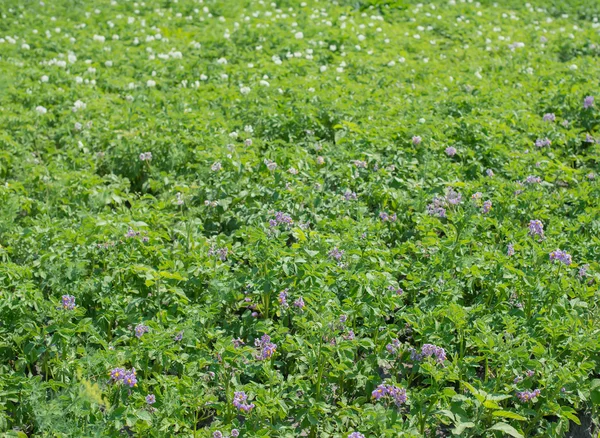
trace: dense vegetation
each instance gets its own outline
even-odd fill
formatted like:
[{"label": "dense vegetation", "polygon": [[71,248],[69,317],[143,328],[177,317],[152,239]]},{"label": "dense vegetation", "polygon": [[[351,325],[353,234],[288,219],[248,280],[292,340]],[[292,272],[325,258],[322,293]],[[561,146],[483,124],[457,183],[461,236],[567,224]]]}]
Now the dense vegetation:
[{"label": "dense vegetation", "polygon": [[0,433],[14,437],[167,436],[380,437],[564,437],[569,430],[598,426],[600,395],[600,220],[599,145],[600,5],[593,1],[431,2],[356,0],[252,0],[57,0],[4,2],[0,8]]}]

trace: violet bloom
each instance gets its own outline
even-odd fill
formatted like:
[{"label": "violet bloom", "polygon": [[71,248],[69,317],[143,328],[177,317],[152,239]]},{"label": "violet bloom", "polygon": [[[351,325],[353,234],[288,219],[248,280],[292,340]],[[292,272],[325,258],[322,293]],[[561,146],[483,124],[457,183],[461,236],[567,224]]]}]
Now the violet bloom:
[{"label": "violet bloom", "polygon": [[427,214],[431,216],[436,216],[442,218],[446,217],[446,208],[445,210],[446,202],[444,199],[435,196],[432,201],[432,203],[427,205]]},{"label": "violet bloom", "polygon": [[238,392],[235,392],[232,404],[236,408],[240,411],[242,411],[246,413],[250,412],[255,406],[255,404],[248,404],[247,401],[247,395],[242,391]]},{"label": "violet bloom", "polygon": [[354,330],[349,330],[348,333],[342,336],[345,340],[349,340],[350,341],[355,339],[355,335],[353,331]]},{"label": "violet bloom", "polygon": [[347,315],[341,315],[339,318],[340,323],[345,324],[347,320]]},{"label": "violet bloom", "polygon": [[179,332],[178,332],[173,339],[178,342],[179,341],[181,341],[183,337],[184,332],[183,330]]},{"label": "violet bloom", "polygon": [[545,139],[537,139],[535,142],[535,146],[539,148],[540,148],[551,145],[551,141],[547,138],[543,138]]},{"label": "violet bloom", "polygon": [[122,380],[124,384],[125,384],[132,388],[133,387],[137,385],[137,380],[136,375],[135,368],[132,368],[131,371],[127,371],[124,376]]},{"label": "violet bloom", "polygon": [[529,232],[528,234],[532,236],[538,235],[542,238],[544,237],[544,233],[543,224],[540,220],[530,220],[529,227]]},{"label": "violet bloom", "polygon": [[494,173],[492,169],[488,169],[487,168],[486,173],[488,177],[493,177],[494,175]]},{"label": "violet bloom", "polygon": [[364,438],[366,437],[362,434],[358,432],[353,432],[349,434],[347,438]]},{"label": "violet bloom", "polygon": [[507,255],[509,256],[513,256],[515,253],[514,246],[513,244],[509,244],[507,248]]},{"label": "violet bloom", "polygon": [[152,159],[152,153],[150,152],[144,152],[146,153],[142,153],[139,155],[139,159],[142,161],[151,161]]},{"label": "violet bloom", "polygon": [[399,287],[397,288],[393,287],[395,286],[390,285],[389,287],[388,285],[388,290],[397,294],[395,295],[402,295],[404,293],[403,289]]},{"label": "violet bloom", "polygon": [[527,370],[525,374],[528,376],[526,377],[531,377],[535,375],[535,371],[533,370]]},{"label": "violet bloom", "polygon": [[222,165],[221,162],[217,161],[211,166],[211,170],[214,172],[217,172],[221,170],[222,169]]},{"label": "violet bloom", "polygon": [[559,249],[558,249],[554,251],[552,251],[549,255],[549,257],[551,261],[557,260],[568,266],[572,263],[572,260],[571,255]]},{"label": "violet bloom", "polygon": [[419,136],[414,136],[413,135],[412,140],[413,145],[417,146],[418,145],[422,142],[422,138]]},{"label": "violet bloom", "polygon": [[456,155],[457,151],[457,149],[451,146],[445,149],[445,153],[450,157],[452,157]]},{"label": "violet bloom", "polygon": [[587,271],[589,268],[589,264],[583,264],[579,269],[578,274],[580,278],[583,278],[587,276]]},{"label": "violet bloom", "polygon": [[400,345],[400,341],[398,339],[394,339],[393,338],[392,343],[386,345],[386,347],[387,351],[391,354],[396,354],[399,350]]},{"label": "violet bloom", "polygon": [[267,166],[268,170],[273,171],[277,168],[277,164],[274,162],[268,159],[265,159],[264,162],[265,165]]},{"label": "violet bloom", "polygon": [[372,397],[376,400],[380,400],[386,398],[390,399],[399,407],[407,402],[406,390],[392,385],[380,384],[372,393]]},{"label": "violet bloom", "polygon": [[430,357],[434,356],[437,362],[441,364],[446,360],[446,354],[444,349],[435,345],[431,344],[423,344],[421,351],[421,357]]},{"label": "violet bloom", "polygon": [[235,429],[232,429],[231,433],[231,437],[234,437],[235,438],[239,437],[239,430]]},{"label": "violet bloom", "polygon": [[240,338],[236,338],[238,339],[233,339],[232,341],[234,348],[238,349],[244,345],[245,345],[244,341]]},{"label": "violet bloom", "polygon": [[357,200],[357,194],[348,190],[343,195],[346,201],[355,200]]},{"label": "violet bloom", "polygon": [[520,392],[519,391],[516,395],[522,403],[523,402],[529,402],[540,395],[541,391],[539,389],[535,389],[534,391],[527,390]]},{"label": "violet bloom", "polygon": [[122,368],[118,367],[113,369],[110,372],[110,378],[114,383],[122,381],[126,373],[126,370]]},{"label": "violet bloom", "polygon": [[278,301],[283,308],[288,308],[289,306],[287,302],[287,298],[288,294],[287,295],[288,289],[285,289],[279,293]]},{"label": "violet bloom", "polygon": [[62,296],[62,305],[63,309],[68,310],[73,310],[76,306],[75,301],[75,297],[67,294]]},{"label": "violet bloom", "polygon": [[284,213],[280,211],[279,211],[275,213],[275,219],[270,221],[270,225],[273,226],[273,224],[278,225],[284,224],[289,227],[293,224],[293,221],[290,215]]},{"label": "violet bloom", "polygon": [[223,438],[223,436],[222,432],[218,431],[215,431],[213,434],[213,438]]},{"label": "violet bloom", "polygon": [[446,190],[446,198],[445,196],[446,202],[447,202],[452,205],[457,205],[461,202],[462,198],[462,195],[458,192],[455,191],[452,187],[448,187]]},{"label": "violet bloom", "polygon": [[145,398],[146,403],[149,405],[151,405],[155,403],[156,401],[155,395],[153,394],[148,394]]},{"label": "violet bloom", "polygon": [[367,166],[367,162],[365,161],[358,160],[354,160],[353,163],[357,168],[366,168]]},{"label": "violet bloom", "polygon": [[537,176],[530,175],[525,179],[525,183],[528,184],[537,184],[541,183],[541,178]]},{"label": "violet bloom", "polygon": [[138,324],[135,328],[135,335],[138,339],[142,337],[144,333],[150,332],[149,331],[149,327],[145,325],[141,324]]},{"label": "violet bloom", "polygon": [[481,192],[478,192],[474,193],[471,197],[471,199],[476,201],[481,199],[482,198],[482,194]]},{"label": "violet bloom", "polygon": [[586,134],[586,137],[584,141],[587,143],[594,143],[595,141],[594,137],[590,134],[588,134],[590,133]]},{"label": "violet bloom", "polygon": [[588,96],[584,98],[583,108],[586,109],[587,109],[591,108],[594,104],[594,97],[592,96]]},{"label": "violet bloom", "polygon": [[342,258],[344,254],[344,250],[340,250],[336,247],[333,248],[333,249],[329,251],[328,256],[338,261],[340,261]]},{"label": "violet bloom", "polygon": [[255,339],[255,346],[258,347],[259,351],[255,358],[258,360],[267,360],[271,358],[277,349],[277,345],[271,342],[271,339],[269,335],[264,334],[260,339]]},{"label": "violet bloom", "polygon": [[514,384],[517,384],[523,381],[524,380],[522,376],[516,376],[513,381]]},{"label": "violet bloom", "polygon": [[490,212],[492,208],[492,204],[491,200],[485,200],[482,207],[482,210],[481,210],[483,214],[486,214]]},{"label": "violet bloom", "polygon": [[554,113],[545,113],[543,117],[543,121],[550,122],[554,122],[556,119],[556,117]]},{"label": "violet bloom", "polygon": [[299,309],[302,310],[305,306],[305,305],[304,301],[302,297],[299,297],[298,299],[294,301],[293,305]]}]

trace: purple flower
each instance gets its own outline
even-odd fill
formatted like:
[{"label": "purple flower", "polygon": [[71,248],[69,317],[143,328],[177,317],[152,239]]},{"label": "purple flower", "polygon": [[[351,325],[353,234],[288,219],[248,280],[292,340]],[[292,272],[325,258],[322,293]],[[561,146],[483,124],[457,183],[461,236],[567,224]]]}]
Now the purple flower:
[{"label": "purple flower", "polygon": [[543,115],[543,120],[547,122],[554,122],[556,118],[554,113],[547,113]]},{"label": "purple flower", "polygon": [[592,96],[588,96],[584,98],[583,108],[586,109],[587,109],[591,108],[594,104],[594,97]]},{"label": "purple flower", "polygon": [[259,339],[255,339],[255,346],[258,347],[259,351],[255,358],[258,360],[266,360],[271,358],[277,349],[277,345],[271,342],[270,335],[265,334]]},{"label": "purple flower", "polygon": [[218,431],[215,431],[213,434],[213,438],[223,438],[223,436],[222,432]]},{"label": "purple flower", "polygon": [[282,212],[279,211],[275,213],[275,218],[269,221],[269,223],[271,227],[276,226],[282,224],[284,224],[289,227],[293,224],[293,221],[290,215],[286,214]]},{"label": "purple flower", "polygon": [[547,138],[543,138],[545,139],[537,139],[535,143],[535,146],[539,148],[546,146],[550,146],[551,145],[551,141]]},{"label": "purple flower", "polygon": [[527,370],[525,374],[528,376],[526,377],[531,377],[535,375],[535,371],[533,370]]},{"label": "purple flower", "polygon": [[476,201],[482,198],[482,196],[483,196],[481,192],[478,192],[474,193],[471,197],[471,199]]},{"label": "purple flower", "polygon": [[347,320],[347,315],[341,315],[339,318],[340,323],[345,324],[345,323]]},{"label": "purple flower", "polygon": [[431,344],[424,344],[421,349],[421,357],[428,357],[435,356],[437,362],[441,364],[446,360],[446,354],[444,349],[435,345]]},{"label": "purple flower", "polygon": [[572,261],[571,255],[559,249],[552,251],[549,255],[549,257],[551,261],[557,260],[561,262],[566,265],[571,265]]},{"label": "purple flower", "polygon": [[248,404],[247,401],[247,395],[242,391],[238,392],[234,393],[233,403],[232,401],[233,406],[237,408],[237,409],[246,413],[250,412],[255,406],[255,404]]},{"label": "purple flower", "polygon": [[448,187],[446,190],[446,198],[445,196],[446,202],[447,202],[452,205],[457,205],[461,202],[462,198],[461,194],[460,193],[455,191],[452,187]]},{"label": "purple flower", "polygon": [[179,341],[181,341],[183,337],[184,332],[183,330],[179,332],[175,335],[174,340],[178,342]]},{"label": "purple flower", "polygon": [[388,213],[384,212],[380,212],[379,216],[381,220],[385,222],[387,221],[394,222],[397,220],[397,216],[395,212],[391,217]]},{"label": "purple flower", "polygon": [[442,198],[435,196],[432,201],[432,203],[427,205],[427,214],[431,216],[436,216],[442,218],[446,217],[446,211],[445,207],[447,202]]},{"label": "purple flower", "polygon": [[362,434],[358,432],[353,432],[348,435],[348,438],[364,438],[366,437]]},{"label": "purple flower", "polygon": [[340,250],[336,247],[333,248],[333,249],[329,251],[328,256],[338,261],[340,261],[342,258],[344,254],[344,250]]},{"label": "purple flower", "polygon": [[488,169],[487,168],[486,173],[488,177],[493,177],[494,175],[494,173],[492,169]]},{"label": "purple flower", "polygon": [[525,183],[528,184],[537,184],[541,183],[541,178],[537,176],[530,175],[525,179]]},{"label": "purple flower", "polygon": [[126,373],[126,370],[122,368],[118,367],[113,369],[110,372],[110,378],[113,382],[117,382],[122,381]]},{"label": "purple flower", "polygon": [[485,200],[482,207],[482,213],[485,214],[489,213],[491,211],[492,207],[492,202],[489,200]]},{"label": "purple flower", "polygon": [[535,391],[526,390],[521,392],[517,392],[516,396],[518,397],[521,402],[529,402],[540,395],[541,393],[542,392],[538,389],[533,390]]},{"label": "purple flower", "polygon": [[413,136],[412,138],[412,142],[415,146],[420,144],[422,142],[422,138],[419,136]]},{"label": "purple flower", "polygon": [[75,297],[67,294],[62,296],[62,305],[63,309],[68,310],[73,310],[76,306],[75,301]]},{"label": "purple flower", "polygon": [[349,340],[350,341],[355,339],[355,335],[353,331],[354,330],[349,330],[348,333],[342,336],[345,340]]},{"label": "purple flower", "polygon": [[133,387],[137,385],[137,380],[136,375],[135,368],[132,368],[131,371],[127,371],[123,377],[122,382],[130,387]]},{"label": "purple flower", "polygon": [[238,339],[233,339],[232,342],[234,346],[234,348],[238,349],[239,348],[246,344],[244,342],[241,338],[236,338]]},{"label": "purple flower", "polygon": [[288,289],[285,289],[279,293],[279,297],[278,300],[280,304],[283,308],[288,308],[289,306],[287,302],[287,298],[288,294],[287,295]]},{"label": "purple flower", "polygon": [[235,429],[234,428],[231,432],[231,436],[235,438],[239,436],[239,430]]},{"label": "purple flower", "polygon": [[523,377],[521,376],[516,376],[513,381],[514,384],[517,384],[523,381]]},{"label": "purple flower", "polygon": [[153,394],[148,394],[145,398],[146,403],[149,405],[151,405],[155,403],[156,401],[155,395]]},{"label": "purple flower", "polygon": [[139,155],[139,159],[142,161],[151,161],[152,159],[152,153],[150,152],[144,152],[146,153],[142,153]]},{"label": "purple flower", "polygon": [[579,269],[578,274],[580,278],[586,277],[587,275],[587,271],[589,268],[589,264],[583,264]]},{"label": "purple flower", "polygon": [[392,385],[380,384],[372,393],[372,397],[376,400],[380,400],[384,398],[389,398],[399,407],[407,402],[406,390]]},{"label": "purple flower", "polygon": [[508,244],[507,251],[507,255],[509,256],[513,256],[515,254],[514,245],[512,244]]},{"label": "purple flower", "polygon": [[450,157],[452,157],[456,155],[457,151],[457,149],[451,146],[445,149],[445,153]]},{"label": "purple flower", "polygon": [[343,195],[346,201],[355,200],[357,200],[357,194],[348,190]]},{"label": "purple flower", "polygon": [[367,162],[365,161],[358,160],[354,160],[352,163],[358,168],[366,168],[367,166]]},{"label": "purple flower", "polygon": [[544,237],[544,233],[543,224],[540,220],[530,220],[529,227],[529,235],[533,236],[537,235],[541,237],[542,238]]},{"label": "purple flower", "polygon": [[595,141],[594,137],[590,134],[588,134],[590,133],[586,134],[586,137],[584,141],[587,143],[594,143]]},{"label": "purple flower", "polygon": [[398,352],[400,345],[400,341],[397,339],[393,339],[392,343],[386,345],[386,347],[387,351],[391,354],[395,354]]},{"label": "purple flower", "polygon": [[294,301],[293,305],[299,309],[302,310],[305,306],[305,305],[304,301],[302,297],[300,297]]},{"label": "purple flower", "polygon": [[149,327],[145,325],[141,324],[138,324],[135,328],[135,335],[138,339],[142,337],[144,333],[150,332],[149,331]]},{"label": "purple flower", "polygon": [[402,295],[404,293],[403,289],[399,287],[397,288],[391,285],[389,287],[388,285],[388,290],[396,293],[396,295]]},{"label": "purple flower", "polygon": [[221,162],[217,161],[211,166],[211,170],[214,172],[217,172],[221,170],[222,169],[222,165]]}]

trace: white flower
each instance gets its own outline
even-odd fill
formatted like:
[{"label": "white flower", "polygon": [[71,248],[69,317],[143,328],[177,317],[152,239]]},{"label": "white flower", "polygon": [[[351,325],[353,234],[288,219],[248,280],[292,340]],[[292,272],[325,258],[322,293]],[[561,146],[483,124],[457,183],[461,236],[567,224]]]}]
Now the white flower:
[{"label": "white flower", "polygon": [[79,84],[83,83],[83,78],[78,76],[76,78],[75,76],[75,81],[78,85]]},{"label": "white flower", "polygon": [[230,133],[229,136],[231,138],[236,139],[238,137],[238,133],[235,131],[234,131]]},{"label": "white flower", "polygon": [[242,86],[240,89],[240,92],[244,95],[250,94],[251,90],[250,88],[246,86]]},{"label": "white flower", "polygon": [[86,108],[86,104],[80,100],[77,100],[74,104],[73,109],[72,107],[73,112],[76,112],[81,109],[82,110]]},{"label": "white flower", "polygon": [[38,106],[34,109],[41,115],[45,114],[47,113],[47,109],[45,107],[41,106]]},{"label": "white flower", "polygon": [[47,75],[43,75],[41,78],[41,82],[43,83],[47,83],[49,81],[49,77]]},{"label": "white flower", "polygon": [[98,35],[94,35],[93,38],[94,41],[97,41],[103,43],[105,42],[105,37],[103,36]]},{"label": "white flower", "polygon": [[252,126],[250,125],[246,125],[244,128],[244,132],[249,133],[253,133],[254,131]]},{"label": "white flower", "polygon": [[27,44],[26,43],[22,44],[21,48],[25,50],[29,50],[30,48],[31,47]]},{"label": "white flower", "polygon": [[69,63],[73,63],[77,61],[77,56],[72,53],[71,52],[68,56],[68,59]]},{"label": "white flower", "polygon": [[327,70],[327,66],[323,65],[319,68],[320,72],[325,72]]},{"label": "white flower", "polygon": [[107,67],[111,67],[113,66],[113,62],[109,60],[105,62],[105,66]]},{"label": "white flower", "polygon": [[204,74],[201,74],[200,76],[200,80],[205,81],[208,79],[208,76]]},{"label": "white flower", "polygon": [[148,88],[149,87],[154,87],[156,86],[156,82],[153,80],[148,80],[146,84]]},{"label": "white flower", "polygon": [[227,63],[227,60],[224,58],[219,58],[217,61],[217,63],[224,65],[228,64]]},{"label": "white flower", "polygon": [[358,39],[359,41],[363,41],[367,38],[365,36],[361,34],[362,35],[358,35]]},{"label": "white flower", "polygon": [[303,39],[304,36],[302,32],[298,32],[295,34],[295,38],[298,39]]}]

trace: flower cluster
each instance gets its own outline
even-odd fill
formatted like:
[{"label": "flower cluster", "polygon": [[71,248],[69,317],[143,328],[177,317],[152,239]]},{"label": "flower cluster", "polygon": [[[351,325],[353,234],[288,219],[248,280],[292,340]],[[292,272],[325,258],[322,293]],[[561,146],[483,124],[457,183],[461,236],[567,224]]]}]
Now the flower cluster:
[{"label": "flower cluster", "polygon": [[144,152],[146,153],[141,153],[139,156],[140,161],[151,161],[152,159],[152,153],[150,152]]},{"label": "flower cluster", "polygon": [[149,332],[149,327],[145,325],[141,324],[138,324],[135,328],[135,335],[138,339],[142,337],[145,333]]},{"label": "flower cluster", "polygon": [[439,197],[435,196],[430,204],[427,205],[427,214],[431,216],[436,216],[442,218],[446,217],[446,203],[444,199]]},{"label": "flower cluster", "polygon": [[110,379],[115,383],[119,383],[127,385],[130,387],[133,387],[137,385],[137,381],[135,368],[133,368],[129,371],[119,367],[117,367],[110,371]]},{"label": "flower cluster", "polygon": [[587,109],[591,108],[594,104],[594,97],[592,96],[586,96],[584,99],[583,108],[586,109]]},{"label": "flower cluster", "polygon": [[485,200],[482,207],[482,210],[481,210],[483,214],[486,214],[490,212],[492,208],[492,204],[491,200]]},{"label": "flower cluster", "polygon": [[294,301],[293,305],[300,310],[303,310],[305,306],[305,304],[302,296],[300,297]]},{"label": "flower cluster", "polygon": [[543,138],[545,139],[538,139],[535,141],[535,145],[537,148],[541,148],[546,146],[550,146],[551,145],[551,141],[547,138]]},{"label": "flower cluster", "polygon": [[287,302],[288,290],[289,289],[283,289],[279,294],[278,300],[280,304],[283,308],[288,308],[289,306]]},{"label": "flower cluster", "polygon": [[376,400],[386,399],[390,399],[399,407],[407,402],[406,390],[402,388],[391,385],[384,384],[380,384],[372,393],[372,398]]},{"label": "flower cluster", "polygon": [[250,412],[255,406],[255,403],[247,404],[247,395],[242,391],[238,391],[240,392],[235,392],[232,404],[237,409],[246,413]]},{"label": "flower cluster", "polygon": [[397,216],[396,213],[389,215],[388,213],[384,212],[380,212],[379,216],[381,220],[385,222],[387,221],[391,222],[395,222],[397,220]]},{"label": "flower cluster", "polygon": [[259,339],[255,339],[255,345],[259,350],[255,357],[258,360],[267,360],[271,358],[275,352],[277,348],[276,344],[271,342],[270,335],[265,334]]},{"label": "flower cluster", "polygon": [[411,360],[415,361],[419,361],[426,357],[435,357],[437,362],[442,365],[446,358],[446,354],[444,348],[431,344],[424,344],[421,349],[421,352],[419,353],[413,348],[410,349],[411,355]]},{"label": "flower cluster", "polygon": [[333,248],[333,249],[328,252],[328,256],[338,261],[340,261],[342,258],[344,254],[344,250],[340,250],[336,247]]},{"label": "flower cluster", "polygon": [[227,260],[228,252],[229,251],[227,247],[216,248],[214,245],[209,248],[208,255],[210,257],[214,257],[218,258],[223,262]]},{"label": "flower cluster", "polygon": [[551,261],[557,260],[561,262],[566,265],[570,265],[572,263],[572,259],[571,255],[559,249],[558,249],[554,251],[552,251],[549,255],[549,257]]},{"label": "flower cluster", "polygon": [[347,438],[364,438],[366,437],[362,434],[358,432],[353,432],[349,434]]},{"label": "flower cluster", "polygon": [[522,402],[529,402],[540,395],[541,393],[542,392],[538,389],[532,390],[534,391],[526,390],[521,392],[517,392],[516,395],[518,399]]},{"label": "flower cluster", "polygon": [[62,308],[66,310],[73,310],[76,306],[75,301],[75,297],[67,294],[62,296]]},{"label": "flower cluster", "polygon": [[445,149],[445,153],[450,157],[452,157],[456,155],[457,154],[457,150],[455,147],[451,146],[450,146]]},{"label": "flower cluster", "polygon": [[543,121],[550,122],[554,122],[556,119],[556,117],[554,113],[545,113],[543,117]]},{"label": "flower cluster", "polygon": [[348,201],[353,200],[357,200],[357,194],[354,192],[347,190],[346,192],[345,190],[344,196],[343,194],[345,200]]},{"label": "flower cluster", "polygon": [[282,212],[279,211],[275,213],[275,218],[270,220],[269,223],[270,227],[275,227],[279,225],[283,224],[289,227],[293,224],[293,221],[290,215],[286,214]]},{"label": "flower cluster", "polygon": [[540,236],[542,239],[544,236],[544,232],[543,223],[539,220],[530,220],[529,225],[529,235],[534,236]]},{"label": "flower cluster", "polygon": [[400,342],[398,339],[394,339],[393,338],[392,343],[386,345],[386,348],[389,353],[394,355],[398,353],[400,346]]}]

